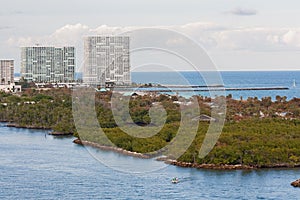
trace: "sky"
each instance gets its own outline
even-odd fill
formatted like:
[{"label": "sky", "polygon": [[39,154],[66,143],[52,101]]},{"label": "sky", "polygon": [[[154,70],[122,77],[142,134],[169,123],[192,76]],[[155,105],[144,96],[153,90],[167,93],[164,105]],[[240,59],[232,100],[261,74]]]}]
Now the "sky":
[{"label": "sky", "polygon": [[[109,35],[141,28],[155,28],[173,30],[190,38],[202,46],[219,70],[225,71],[236,70],[300,70],[300,2],[296,0],[277,1],[265,0],[176,0],[67,0],[43,0],[12,0],[2,3],[0,9],[0,59],[15,59],[15,72],[20,71],[20,46],[32,46],[36,44],[44,45],[75,46],[77,50],[77,70],[79,70],[83,60],[83,37],[90,35]],[[153,36],[150,40],[155,41],[157,36]],[[178,70],[186,70],[182,67],[178,66]]]}]

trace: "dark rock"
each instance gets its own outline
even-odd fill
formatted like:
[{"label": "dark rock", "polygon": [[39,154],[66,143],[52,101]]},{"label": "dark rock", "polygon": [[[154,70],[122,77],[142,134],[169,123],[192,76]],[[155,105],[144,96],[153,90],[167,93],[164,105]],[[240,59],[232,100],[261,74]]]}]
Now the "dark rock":
[{"label": "dark rock", "polygon": [[70,133],[66,133],[60,132],[56,132],[52,131],[54,132],[49,132],[49,135],[58,136],[70,136],[74,134]]},{"label": "dark rock", "polygon": [[83,145],[81,140],[80,139],[76,139],[72,142],[79,145]]},{"label": "dark rock", "polygon": [[291,183],[292,186],[296,187],[300,187],[300,179],[297,180]]}]

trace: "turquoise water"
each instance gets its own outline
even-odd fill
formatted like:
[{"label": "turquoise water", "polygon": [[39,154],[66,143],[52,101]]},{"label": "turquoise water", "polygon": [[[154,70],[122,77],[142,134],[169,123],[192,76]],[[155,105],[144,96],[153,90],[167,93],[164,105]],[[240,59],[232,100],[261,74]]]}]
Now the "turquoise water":
[{"label": "turquoise water", "polygon": [[[85,148],[72,143],[73,138],[59,138],[46,135],[47,131],[9,128],[0,123],[0,199],[299,199],[299,189],[290,186],[290,182],[300,178],[300,169],[223,171],[188,169],[171,166],[167,166],[163,169],[152,173],[138,174],[123,173],[112,170],[93,158]],[[119,157],[131,159],[134,163],[136,159],[110,152],[105,152],[93,149],[94,153],[101,154],[109,154],[117,163]],[[171,184],[171,178],[176,176],[182,181],[178,184]],[[145,160],[150,166],[151,162]],[[156,161],[151,161],[154,166]]]},{"label": "turquoise water", "polygon": [[[220,72],[221,80],[226,88],[245,88],[268,87],[286,87],[290,89],[288,90],[257,91],[226,91],[226,95],[231,94],[233,95],[233,98],[240,99],[242,96],[245,100],[249,97],[256,97],[260,98],[264,97],[269,96],[275,99],[276,95],[285,96],[289,99],[291,99],[295,97],[300,98],[300,71],[264,71],[254,72],[256,71],[249,72],[229,71],[227,72]],[[132,72],[132,81],[138,83],[157,83],[163,85],[181,84],[184,85],[188,84],[193,85],[206,85],[206,84],[202,76],[197,72]],[[195,93],[204,96],[210,96],[209,92],[197,92]],[[295,80],[296,82],[296,87],[292,87]],[[188,93],[183,93],[182,96],[188,96]],[[219,80],[215,80],[216,83],[219,83]],[[207,72],[203,72],[204,77]],[[214,83],[214,80],[209,80],[213,83]]]}]

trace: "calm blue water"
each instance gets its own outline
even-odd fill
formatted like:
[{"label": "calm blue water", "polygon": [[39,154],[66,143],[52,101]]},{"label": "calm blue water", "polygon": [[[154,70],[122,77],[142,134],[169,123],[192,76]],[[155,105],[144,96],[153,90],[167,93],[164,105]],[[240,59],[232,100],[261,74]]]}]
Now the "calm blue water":
[{"label": "calm blue water", "polygon": [[[221,77],[225,87],[228,88],[240,88],[263,87],[288,87],[289,90],[261,91],[227,91],[225,95],[232,94],[234,98],[238,99],[242,96],[245,100],[249,97],[256,97],[260,98],[270,96],[275,99],[276,95],[287,96],[289,100],[295,97],[300,97],[300,71],[285,71],[245,72],[236,72],[220,72]],[[206,85],[202,77],[196,72],[180,72],[178,73],[174,72],[132,72],[132,81],[138,83],[154,83],[174,85],[179,84]],[[210,96],[208,92],[196,92],[203,96]],[[296,81],[298,87],[293,87],[294,80]],[[188,96],[188,94],[183,94],[183,96]]]},{"label": "calm blue water", "polygon": [[[10,128],[4,127],[4,123],[0,125],[0,199],[298,199],[300,190],[290,186],[290,182],[300,177],[300,169],[278,170],[229,171],[223,171],[188,169],[170,166],[156,172],[137,175],[133,174],[120,173],[104,166],[104,165],[92,158],[85,148],[72,143],[73,138],[55,138],[51,136],[45,136],[46,131]],[[175,185],[170,183],[170,179],[176,176],[182,181]],[[121,157],[127,157],[114,153],[110,153],[117,160]],[[104,154],[108,152],[105,152],[93,150],[99,154]]]}]

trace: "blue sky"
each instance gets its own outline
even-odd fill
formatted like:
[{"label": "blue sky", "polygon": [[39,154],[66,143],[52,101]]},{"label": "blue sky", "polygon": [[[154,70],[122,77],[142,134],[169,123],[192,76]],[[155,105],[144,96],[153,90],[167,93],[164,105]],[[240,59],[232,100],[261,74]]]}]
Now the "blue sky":
[{"label": "blue sky", "polygon": [[12,58],[16,60],[16,71],[19,71],[20,59],[20,46],[33,45],[37,43],[48,45],[73,45],[77,46],[78,63],[82,63],[82,36],[92,34],[108,34],[140,27],[158,27],[176,30],[187,35],[202,45],[220,70],[300,70],[300,19],[300,2],[295,0],[279,1],[259,0],[178,0],[84,0],[61,1],[57,0],[48,1],[28,0],[10,0],[0,6],[0,58]]}]

